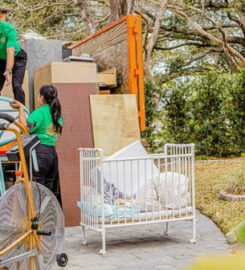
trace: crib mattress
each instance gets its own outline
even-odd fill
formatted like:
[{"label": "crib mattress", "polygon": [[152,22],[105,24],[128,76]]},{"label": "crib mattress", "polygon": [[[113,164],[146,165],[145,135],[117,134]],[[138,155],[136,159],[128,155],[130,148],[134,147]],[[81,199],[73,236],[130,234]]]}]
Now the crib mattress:
[{"label": "crib mattress", "polygon": [[[133,223],[163,220],[175,218],[175,219],[180,218],[189,217],[193,215],[193,207],[187,207],[187,208],[171,210],[167,210],[151,212],[142,212],[132,215],[132,217],[120,218],[115,217],[113,218],[105,218],[105,224],[114,224]],[[97,218],[93,217],[95,224],[101,224],[102,222],[102,218],[101,216]]]}]

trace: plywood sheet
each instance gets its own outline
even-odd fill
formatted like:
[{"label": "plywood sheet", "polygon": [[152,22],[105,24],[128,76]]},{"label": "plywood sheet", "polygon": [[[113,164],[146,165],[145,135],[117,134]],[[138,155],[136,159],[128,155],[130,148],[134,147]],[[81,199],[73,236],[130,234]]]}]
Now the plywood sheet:
[{"label": "plywood sheet", "polygon": [[119,150],[124,147],[137,140],[140,140],[140,135],[138,118],[136,100],[136,95],[92,95],[90,97],[93,128],[94,139],[95,147],[103,149],[106,156],[111,155]]},{"label": "plywood sheet", "polygon": [[35,70],[34,75],[35,103],[35,107],[39,106],[38,105],[37,98],[41,85],[42,86],[46,84],[67,83],[96,83],[97,79],[97,67],[95,63],[68,62],[53,62],[39,68]]},{"label": "plywood sheet", "polygon": [[[25,103],[27,104],[25,104],[28,109],[29,109],[29,80],[28,71],[25,71],[25,75],[22,87],[25,92]],[[12,89],[12,85],[8,85],[10,86],[4,86],[4,87],[1,93],[2,95],[7,97],[10,98],[14,98],[13,92]]]},{"label": "plywood sheet", "polygon": [[116,93],[120,94],[125,93],[129,93],[129,86],[128,63],[128,51],[127,28],[127,22],[123,20],[123,22],[108,30],[102,34],[98,35],[76,47],[72,51],[72,56],[79,56],[83,53],[88,53],[95,61],[102,70],[110,69],[116,67],[118,76],[122,76],[122,85],[116,89]]},{"label": "plywood sheet", "polygon": [[80,199],[80,176],[79,155],[78,148],[82,147],[87,148],[94,148],[91,116],[90,109],[89,95],[93,94],[93,95],[97,94],[96,84],[86,84],[78,83],[76,84],[54,84],[58,90],[58,94],[62,107],[62,113],[64,120],[63,132],[58,141],[57,146],[57,151],[59,159],[59,170],[61,190],[62,202],[66,226],[77,226],[80,222],[80,211],[76,204]]}]

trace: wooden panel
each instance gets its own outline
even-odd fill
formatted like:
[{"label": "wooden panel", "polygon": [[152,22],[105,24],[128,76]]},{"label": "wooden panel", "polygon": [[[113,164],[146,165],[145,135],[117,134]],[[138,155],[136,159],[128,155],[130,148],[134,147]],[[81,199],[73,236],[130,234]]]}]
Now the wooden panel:
[{"label": "wooden panel", "polygon": [[35,107],[38,107],[37,97],[41,86],[46,84],[65,83],[96,83],[97,78],[96,71],[97,68],[95,63],[71,62],[54,62],[49,64],[48,64],[39,68],[35,70],[34,75],[34,81],[35,103]]},{"label": "wooden panel", "polygon": [[[28,71],[25,71],[25,75],[22,87],[25,92],[25,103],[27,104],[25,104],[28,109],[29,109],[29,80]],[[8,85],[10,86],[4,86],[4,87],[1,93],[3,97],[4,96],[11,98],[14,98],[12,87],[12,85]]]},{"label": "wooden panel", "polygon": [[84,43],[76,47],[72,51],[72,55],[79,56],[83,53],[89,53],[95,61],[102,70],[110,69],[116,67],[118,76],[122,76],[122,86],[116,89],[116,93],[129,93],[128,63],[128,52],[127,29],[127,21],[124,21],[100,35],[98,35]]},{"label": "wooden panel", "polygon": [[137,112],[136,97],[135,95],[92,95],[90,97],[93,128],[94,139],[95,147],[103,149],[106,156],[110,155],[114,153],[122,148],[135,141],[140,139],[139,125]]},{"label": "wooden panel", "polygon": [[96,84],[54,84],[58,90],[58,94],[62,107],[62,113],[64,120],[64,125],[62,134],[59,139],[57,145],[57,151],[59,159],[59,171],[61,188],[62,202],[66,226],[77,226],[80,222],[80,211],[76,204],[80,199],[80,168],[78,148],[82,147],[87,148],[94,148],[90,109],[89,94],[97,94]]},{"label": "wooden panel", "polygon": [[117,85],[117,78],[116,69],[114,68],[112,69],[97,73],[97,82],[99,85],[100,87],[101,83],[104,84],[108,88],[115,88]]},{"label": "wooden panel", "polygon": [[37,99],[38,94],[41,87],[41,86],[50,84],[52,83],[51,64],[48,64],[34,71],[34,94],[35,108],[38,106]]}]

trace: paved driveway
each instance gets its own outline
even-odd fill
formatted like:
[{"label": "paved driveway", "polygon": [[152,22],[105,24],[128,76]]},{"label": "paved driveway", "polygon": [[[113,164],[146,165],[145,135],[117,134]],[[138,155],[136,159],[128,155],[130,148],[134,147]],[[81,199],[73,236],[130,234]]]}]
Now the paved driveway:
[{"label": "paved driveway", "polygon": [[[169,237],[163,237],[163,224],[151,225],[137,226],[107,230],[107,254],[104,256],[98,255],[98,252],[101,248],[101,237],[99,233],[89,231],[87,234],[88,246],[81,246],[82,235],[80,227],[66,228],[66,238],[65,251],[69,256],[69,265],[64,269],[69,270],[125,270],[173,270],[186,268],[192,262],[200,255],[210,253],[220,253],[229,252],[230,248],[224,236],[212,221],[197,212],[197,222],[198,240],[195,245],[188,243],[192,233],[192,222],[188,221],[171,223],[169,227]],[[56,266],[54,270],[58,269]]]}]

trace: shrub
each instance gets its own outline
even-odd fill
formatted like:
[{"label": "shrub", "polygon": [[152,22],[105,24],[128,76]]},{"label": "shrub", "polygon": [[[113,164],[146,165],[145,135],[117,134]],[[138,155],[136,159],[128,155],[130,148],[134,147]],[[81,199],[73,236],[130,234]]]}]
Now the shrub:
[{"label": "shrub", "polygon": [[[157,137],[162,139],[162,143],[168,142],[177,143],[189,143],[191,142],[196,144],[197,154],[208,156],[221,156],[241,155],[245,150],[245,73],[244,69],[241,73],[233,74],[220,74],[212,72],[194,77],[169,82],[161,86],[147,82],[146,87],[147,129],[145,133],[147,140],[154,141]],[[162,131],[155,135],[153,122],[158,118],[162,123]],[[157,92],[158,105],[154,96]],[[155,99],[155,103],[151,102]],[[154,134],[154,136],[149,135]],[[149,144],[154,145],[154,143]]]},{"label": "shrub", "polygon": [[226,192],[231,194],[240,195],[245,195],[245,167],[241,167],[241,169],[228,175],[227,177],[229,182],[226,188],[225,189]]}]

